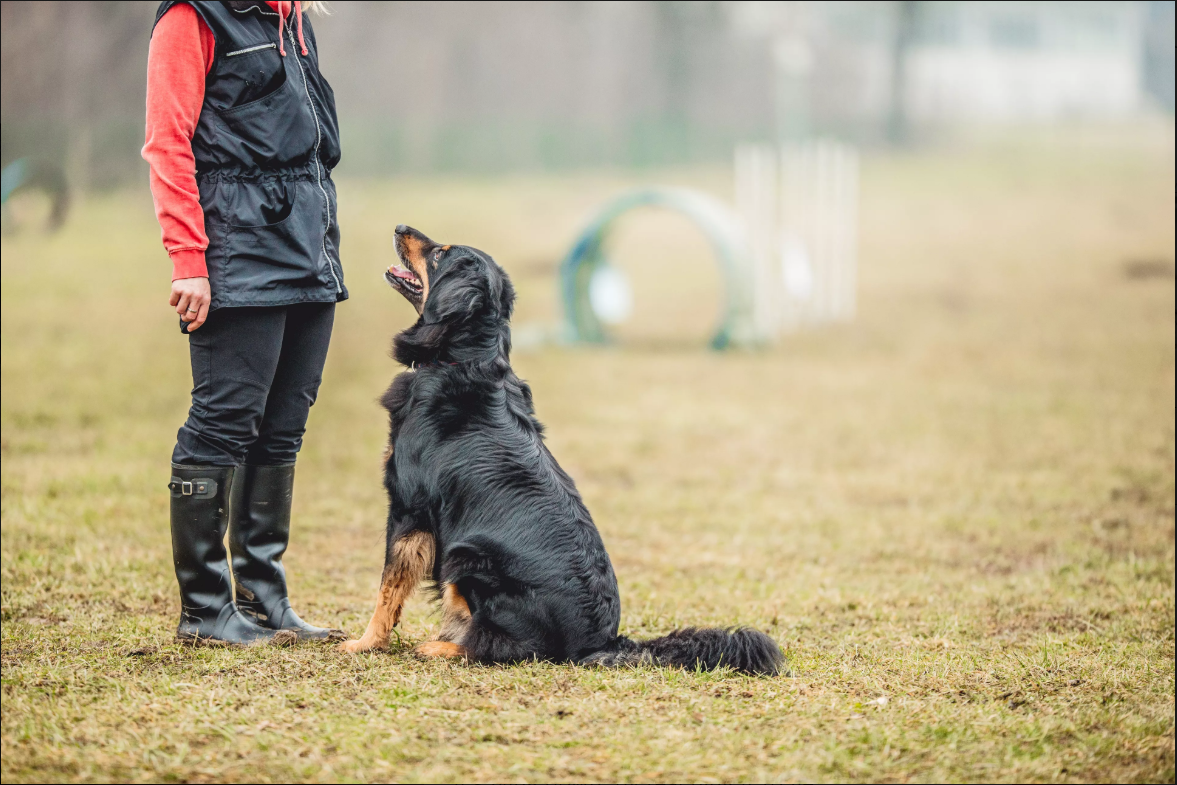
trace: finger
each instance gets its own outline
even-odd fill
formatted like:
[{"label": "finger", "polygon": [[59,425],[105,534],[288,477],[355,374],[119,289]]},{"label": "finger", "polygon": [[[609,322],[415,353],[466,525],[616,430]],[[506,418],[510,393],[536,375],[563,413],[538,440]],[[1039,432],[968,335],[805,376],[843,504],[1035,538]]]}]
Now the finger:
[{"label": "finger", "polygon": [[194,317],[195,313],[198,309],[194,305],[194,296],[188,293],[183,293],[177,305],[176,310],[184,321],[190,322]]},{"label": "finger", "polygon": [[205,298],[201,298],[201,302],[198,313],[195,320],[191,323],[189,325],[188,329],[189,333],[197,329],[204,324],[207,318],[210,307],[209,301]]},{"label": "finger", "polygon": [[174,289],[170,293],[169,304],[172,306],[176,306],[181,296],[181,292]]}]

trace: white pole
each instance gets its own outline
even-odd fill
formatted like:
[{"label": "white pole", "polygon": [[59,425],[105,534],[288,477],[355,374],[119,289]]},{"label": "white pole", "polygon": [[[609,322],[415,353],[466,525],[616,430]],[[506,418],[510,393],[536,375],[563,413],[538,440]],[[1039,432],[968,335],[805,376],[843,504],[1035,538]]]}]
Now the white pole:
[{"label": "white pole", "polygon": [[749,279],[753,287],[753,323],[759,340],[770,340],[776,337],[777,323],[774,296],[775,289],[772,272],[772,244],[776,189],[775,162],[772,149],[759,145],[742,145],[737,148],[735,165],[737,207],[744,224],[748,250]]},{"label": "white pole", "polygon": [[818,278],[820,285],[818,302],[819,306],[818,321],[823,324],[835,319],[837,291],[836,287],[837,277],[836,273],[838,233],[836,193],[836,144],[824,138],[816,141],[817,153],[817,165],[815,189],[819,243],[817,254],[820,272]]},{"label": "white pole", "polygon": [[830,184],[831,194],[831,245],[831,296],[830,317],[831,321],[840,321],[846,318],[846,290],[848,278],[848,248],[846,235],[848,158],[847,147],[839,143],[832,143]]},{"label": "white pole", "polygon": [[857,263],[857,212],[859,173],[858,154],[854,147],[830,140],[786,141],[777,146],[740,145],[736,151],[737,209],[745,221],[750,258],[755,326],[761,340],[771,340],[781,333],[830,322],[854,320],[856,309]]},{"label": "white pole", "polygon": [[843,237],[846,249],[846,274],[844,308],[844,318],[849,322],[856,318],[857,293],[858,241],[858,216],[860,163],[857,150],[847,145],[846,152],[847,163],[846,170],[845,222]]}]

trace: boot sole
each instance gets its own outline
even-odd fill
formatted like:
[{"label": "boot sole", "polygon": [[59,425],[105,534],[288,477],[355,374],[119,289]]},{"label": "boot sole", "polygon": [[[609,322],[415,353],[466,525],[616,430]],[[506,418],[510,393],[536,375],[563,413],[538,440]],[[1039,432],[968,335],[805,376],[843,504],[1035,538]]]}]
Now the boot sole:
[{"label": "boot sole", "polygon": [[273,638],[261,639],[248,643],[241,643],[212,638],[175,635],[175,641],[184,645],[196,648],[247,648],[259,646],[270,646],[285,647],[293,645],[299,641],[297,634],[290,630],[280,630],[275,632]]}]

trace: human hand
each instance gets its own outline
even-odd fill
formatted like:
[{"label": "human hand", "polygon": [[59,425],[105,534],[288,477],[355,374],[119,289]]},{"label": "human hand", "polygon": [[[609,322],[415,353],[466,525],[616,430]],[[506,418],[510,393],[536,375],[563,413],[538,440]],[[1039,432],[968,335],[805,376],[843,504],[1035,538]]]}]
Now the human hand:
[{"label": "human hand", "polygon": [[182,320],[188,324],[187,331],[191,333],[200,327],[206,321],[211,301],[211,291],[208,277],[193,277],[172,281],[171,289],[170,304],[175,307]]}]

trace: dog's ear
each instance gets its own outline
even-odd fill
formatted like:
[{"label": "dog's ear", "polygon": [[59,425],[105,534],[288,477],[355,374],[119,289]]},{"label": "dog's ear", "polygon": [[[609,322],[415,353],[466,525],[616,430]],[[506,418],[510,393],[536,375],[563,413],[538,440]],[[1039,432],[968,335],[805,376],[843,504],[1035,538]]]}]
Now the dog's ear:
[{"label": "dog's ear", "polygon": [[509,321],[512,314],[515,297],[515,292],[510,280],[506,273],[493,259],[478,251],[479,256],[485,267],[489,298],[497,307],[497,315],[505,321]]},{"label": "dog's ear", "polygon": [[509,278],[504,272],[500,272],[499,276],[502,282],[501,291],[499,295],[500,315],[505,320],[510,320],[513,312],[513,307],[516,296],[513,286]]},{"label": "dog's ear", "polygon": [[423,317],[426,323],[444,323],[457,326],[476,314],[488,303],[488,281],[479,259],[472,257],[464,257],[444,273],[426,302]]},{"label": "dog's ear", "polygon": [[[505,327],[510,321],[516,294],[512,284],[506,273],[492,261],[490,265],[492,278],[492,293],[497,303],[498,316]],[[501,329],[498,334],[499,352],[504,359],[509,358],[511,351],[511,334],[509,329]]]}]

